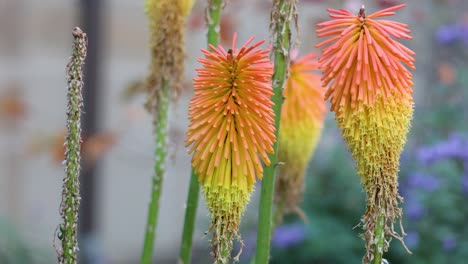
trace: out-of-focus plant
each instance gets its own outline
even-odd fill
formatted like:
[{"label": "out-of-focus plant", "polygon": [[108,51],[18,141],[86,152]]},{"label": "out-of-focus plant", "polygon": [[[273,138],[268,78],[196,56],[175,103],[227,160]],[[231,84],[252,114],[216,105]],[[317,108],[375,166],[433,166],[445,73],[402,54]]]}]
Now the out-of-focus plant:
[{"label": "out-of-focus plant", "polygon": [[400,251],[396,251],[394,263],[399,263],[403,262],[420,264],[425,263],[464,263],[468,257],[468,228],[465,223],[468,218],[468,210],[465,202],[468,197],[468,137],[460,133],[451,133],[448,138],[433,144],[417,148],[412,159],[417,166],[414,171],[408,174],[401,182],[401,190],[405,200],[404,208],[407,216],[406,224],[408,233],[406,240],[407,245],[412,249],[414,256],[405,261]]},{"label": "out-of-focus plant", "polygon": [[[359,263],[365,250],[362,246],[361,241],[355,234],[356,221],[362,213],[362,205],[365,198],[357,181],[351,181],[354,175],[352,163],[344,147],[340,144],[339,135],[335,128],[327,127],[327,133],[323,137],[319,146],[321,155],[316,155],[310,165],[306,179],[307,183],[306,193],[307,199],[304,199],[302,208],[312,223],[305,225],[295,217],[285,217],[285,222],[273,236],[272,241],[272,254],[271,263],[277,264],[284,263],[325,263],[329,264],[350,263]],[[339,166],[332,165],[339,164]]]},{"label": "out-of-focus plant", "polygon": [[189,14],[193,4],[193,0],[146,0],[145,5],[145,10],[149,21],[151,58],[149,74],[144,85],[148,94],[146,107],[153,117],[153,128],[155,148],[154,153],[154,170],[151,185],[151,197],[148,209],[147,223],[145,229],[145,236],[141,259],[141,263],[150,263],[152,258],[159,210],[159,199],[161,194],[163,178],[166,171],[167,143],[168,111],[171,100],[176,99],[182,88],[182,84],[184,69],[185,52],[184,47],[185,43],[184,39],[184,35],[186,19]]},{"label": "out-of-focus plant", "polygon": [[337,10],[329,9],[331,20],[318,24],[317,36],[329,38],[315,46],[323,48],[319,61],[323,74],[323,85],[329,87],[325,95],[331,102],[331,111],[334,111],[338,125],[353,157],[356,161],[357,170],[367,195],[365,213],[361,219],[361,224],[364,231],[362,236],[365,241],[366,253],[363,258],[363,263],[381,263],[383,254],[387,250],[393,237],[403,242],[405,234],[402,225],[400,234],[395,228],[396,221],[402,220],[402,211],[398,204],[403,200],[398,192],[398,176],[400,155],[406,142],[406,138],[413,113],[412,74],[407,68],[414,69],[414,52],[394,39],[412,39],[406,24],[378,18],[394,15],[394,11],[402,8],[406,5],[398,5],[367,15],[363,5],[357,16],[344,9]]},{"label": "out-of-focus plant", "polygon": [[[64,140],[66,132],[64,129],[50,134],[40,135],[38,132],[27,147],[27,155],[34,156],[42,154],[46,154],[50,156],[55,165],[60,166],[65,158],[65,149]],[[118,141],[118,135],[113,131],[106,131],[104,132],[100,132],[90,137],[83,137],[81,144],[81,159],[88,164],[93,164],[100,159],[114,147]]]},{"label": "out-of-focus plant", "polygon": [[25,103],[22,92],[18,83],[11,83],[6,87],[5,92],[0,93],[0,124],[3,122],[11,122],[11,121],[24,119],[26,115],[27,109],[26,103]]},{"label": "out-of-focus plant", "polygon": [[[442,6],[437,7],[443,15],[431,17],[431,23],[436,25],[432,26],[433,41],[430,47],[438,52],[434,54],[432,66],[425,74],[428,86],[423,91],[416,96],[420,98],[415,113],[418,119],[418,126],[415,127],[415,132],[419,135],[416,139],[419,144],[424,144],[445,138],[451,131],[466,131],[467,127],[466,122],[458,122],[465,119],[468,108],[466,101],[468,97],[468,64],[468,15],[464,14],[462,10],[468,7],[467,2],[462,2],[464,6],[446,4]],[[431,130],[426,128],[431,126]],[[459,15],[453,15],[459,13]]]},{"label": "out-of-focus plant", "polygon": [[303,214],[300,205],[304,188],[304,177],[309,161],[312,156],[321,134],[324,119],[326,111],[326,103],[324,99],[324,90],[321,86],[320,75],[314,71],[318,70],[318,64],[315,58],[316,54],[310,54],[296,60],[295,53],[291,58],[289,75],[285,85],[284,92],[285,101],[282,108],[280,133],[279,131],[281,144],[278,150],[278,161],[285,164],[279,166],[278,178],[276,184],[274,225],[278,225],[282,220],[284,214],[293,212],[303,217]]},{"label": "out-of-focus plant", "polygon": [[45,263],[54,263],[54,254],[50,250],[50,244],[43,248],[36,246],[22,236],[21,229],[16,229],[15,225],[7,221],[2,217],[0,215],[0,263],[11,264],[32,263],[36,263],[40,264]]}]

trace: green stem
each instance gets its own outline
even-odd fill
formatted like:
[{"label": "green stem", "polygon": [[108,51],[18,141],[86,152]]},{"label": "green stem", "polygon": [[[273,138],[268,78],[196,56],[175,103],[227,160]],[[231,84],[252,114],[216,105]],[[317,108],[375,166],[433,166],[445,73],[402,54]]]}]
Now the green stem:
[{"label": "green stem", "polygon": [[221,251],[221,255],[220,257],[215,259],[214,262],[214,264],[228,264],[231,258],[232,245],[233,245],[232,241],[233,237],[232,234],[228,234],[230,233],[226,234],[226,238],[220,240]]},{"label": "green stem", "polygon": [[220,28],[220,20],[222,5],[223,0],[209,0],[207,23],[208,30],[207,37],[208,44],[214,45],[214,46],[218,45]]},{"label": "green stem", "polygon": [[184,223],[182,238],[181,246],[179,258],[179,263],[184,264],[190,263],[191,257],[191,253],[192,243],[198,204],[199,194],[199,185],[198,180],[193,169],[192,169],[188,195],[186,203],[186,207]]},{"label": "green stem", "polygon": [[63,182],[62,199],[60,207],[60,214],[63,221],[58,228],[58,237],[61,241],[62,248],[58,256],[58,263],[73,264],[77,263],[78,244],[77,237],[77,231],[78,213],[80,201],[79,179],[80,169],[81,147],[81,130],[80,121],[83,102],[82,96],[83,78],[83,66],[86,55],[86,34],[78,27],[73,30],[74,41],[73,54],[71,60],[67,66],[68,82],[68,92],[67,96],[68,100],[67,119],[66,153],[65,155],[66,175]]},{"label": "green stem", "polygon": [[164,79],[161,89],[160,100],[158,101],[157,108],[154,113],[154,119],[153,121],[155,137],[155,149],[154,156],[155,154],[154,172],[152,180],[151,200],[149,205],[143,250],[141,261],[142,264],[147,264],[151,263],[153,253],[156,231],[159,208],[159,201],[161,193],[163,181],[163,177],[165,173],[165,164],[167,153],[167,144],[166,140],[167,136],[168,110],[170,102],[170,83]]},{"label": "green stem", "polygon": [[[189,189],[186,205],[185,217],[179,259],[180,263],[185,264],[190,263],[192,243],[197,211],[199,195],[199,185],[197,176],[194,170],[192,168]],[[207,24],[208,30],[207,39],[207,43],[215,46],[218,44],[219,34],[220,15],[222,7],[222,0],[209,0]]]},{"label": "green stem", "polygon": [[265,168],[264,176],[262,182],[259,212],[259,218],[257,238],[256,264],[264,264],[268,263],[270,252],[270,246],[272,231],[272,215],[273,197],[275,182],[275,174],[277,161],[278,139],[278,133],[280,125],[281,109],[283,102],[283,87],[286,77],[288,66],[288,55],[290,47],[290,22],[291,2],[287,0],[275,0],[272,15],[271,27],[273,31],[274,47],[274,72],[272,81],[274,94],[272,98],[274,105],[273,109],[275,113],[275,134],[277,139],[273,146],[274,153],[269,155],[271,165]]},{"label": "green stem", "polygon": [[377,239],[374,250],[374,258],[372,262],[374,264],[381,264],[382,262],[383,253],[384,247],[385,236],[383,231],[384,231],[385,222],[384,213],[381,213],[378,217],[374,235],[374,238]]}]

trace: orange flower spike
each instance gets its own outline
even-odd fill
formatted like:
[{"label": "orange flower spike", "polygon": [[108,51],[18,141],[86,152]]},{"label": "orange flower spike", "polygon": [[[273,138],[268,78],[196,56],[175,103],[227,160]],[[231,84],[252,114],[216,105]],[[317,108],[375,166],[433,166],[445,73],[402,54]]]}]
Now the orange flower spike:
[{"label": "orange flower spike", "polygon": [[[279,161],[286,163],[279,167],[278,180],[276,186],[276,204],[282,204],[283,213],[292,212],[300,212],[299,205],[302,199],[302,194],[304,183],[304,174],[308,163],[312,156],[321,134],[326,110],[326,102],[324,99],[324,91],[321,85],[320,75],[314,72],[319,66],[315,58],[317,54],[309,54],[297,60],[292,60],[289,70],[289,76],[286,82],[284,92],[285,99],[282,109],[280,134]],[[282,219],[275,219],[279,222]]]},{"label": "orange flower spike", "polygon": [[270,50],[258,48],[264,40],[252,44],[253,37],[248,40],[240,49],[236,49],[236,35],[234,34],[232,46],[227,52],[220,46],[216,48],[210,44],[211,51],[201,49],[205,57],[197,60],[202,64],[202,68],[197,69],[198,76],[194,80],[195,94],[190,103],[189,110],[190,125],[187,133],[186,146],[191,146],[189,153],[193,152],[192,165],[198,175],[208,207],[212,216],[212,229],[214,233],[212,241],[215,258],[221,255],[221,251],[227,249],[232,250],[232,239],[238,236],[238,228],[241,217],[249,200],[256,178],[261,179],[263,174],[262,160],[266,165],[270,164],[267,154],[273,152],[272,146],[275,141],[274,130],[274,113],[272,109],[273,104],[270,98],[273,94],[271,85],[272,65],[268,58]]},{"label": "orange flower spike", "polygon": [[[328,9],[332,20],[318,24],[318,37],[330,37],[315,47],[322,47],[322,55],[319,59],[320,67],[323,73],[322,86],[329,86],[324,98],[331,100],[331,110],[335,112],[335,117],[356,163],[361,182],[367,194],[367,210],[361,221],[364,229],[363,237],[366,241],[366,254],[362,262],[367,263],[374,258],[373,250],[377,242],[374,231],[380,215],[384,220],[384,234],[387,242],[393,237],[403,242],[404,230],[400,236],[394,229],[394,222],[403,216],[398,204],[403,200],[398,193],[398,180],[399,158],[405,144],[413,112],[412,75],[408,69],[415,69],[413,56],[416,54],[395,39],[412,39],[406,24],[387,20],[377,20],[377,18],[394,15],[395,11],[402,8],[406,5],[398,5],[367,15],[363,6],[357,16],[345,10]],[[380,254],[388,249],[389,242],[384,244],[384,248],[380,250]]]},{"label": "orange flower spike", "polygon": [[406,64],[409,68],[414,69],[414,57],[415,53],[390,37],[412,39],[408,34],[410,32],[405,24],[386,20],[374,20],[374,18],[393,15],[393,11],[404,7],[406,5],[400,5],[377,12],[366,17],[363,7],[357,17],[346,10],[326,9],[331,13],[330,17],[336,19],[318,24],[322,28],[317,31],[319,37],[332,36],[315,47],[328,46],[322,50],[322,55],[319,59],[323,73],[322,81],[324,86],[330,86],[325,96],[332,99],[332,111],[336,111],[338,107],[346,105],[354,105],[357,100],[372,104],[378,94],[385,96],[393,89],[398,89],[402,93],[412,94],[410,86],[413,86],[412,75],[402,63]]}]

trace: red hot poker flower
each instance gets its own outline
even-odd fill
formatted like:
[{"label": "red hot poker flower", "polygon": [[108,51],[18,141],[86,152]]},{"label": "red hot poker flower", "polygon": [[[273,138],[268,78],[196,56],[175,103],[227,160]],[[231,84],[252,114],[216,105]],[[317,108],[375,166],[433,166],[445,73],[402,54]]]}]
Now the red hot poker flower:
[{"label": "red hot poker flower", "polygon": [[318,37],[330,37],[316,46],[323,48],[319,61],[323,74],[323,86],[329,86],[325,96],[330,101],[343,136],[356,162],[359,176],[367,195],[367,210],[361,220],[364,231],[363,237],[366,242],[366,254],[363,259],[363,263],[367,263],[375,258],[375,263],[379,263],[383,252],[387,250],[392,236],[403,242],[404,230],[400,236],[394,229],[394,221],[402,218],[402,211],[398,204],[402,199],[398,193],[398,180],[399,158],[405,144],[413,112],[412,83],[412,74],[407,68],[414,69],[414,52],[395,40],[397,39],[412,39],[406,24],[387,20],[376,20],[376,18],[391,16],[406,5],[398,5],[367,15],[363,6],[357,16],[345,10],[328,9],[332,20],[318,24]]},{"label": "red hot poker flower", "polygon": [[273,104],[270,98],[273,94],[271,82],[272,72],[272,65],[268,59],[269,51],[258,47],[265,42],[260,41],[252,45],[253,37],[248,40],[240,49],[236,49],[236,34],[230,50],[226,51],[220,46],[216,48],[210,44],[211,51],[202,49],[205,57],[197,60],[202,64],[202,68],[197,69],[198,75],[194,80],[195,94],[190,103],[189,110],[190,125],[187,134],[186,145],[191,146],[189,153],[193,152],[192,165],[198,175],[208,207],[212,215],[212,226],[215,231],[212,240],[215,258],[221,255],[220,251],[226,248],[232,250],[232,238],[237,235],[239,223],[257,178],[262,178],[263,173],[262,160],[267,166],[271,164],[267,154],[273,152],[273,144],[275,140],[274,129],[274,113],[272,109]]},{"label": "red hot poker flower", "polygon": [[325,95],[326,99],[330,98],[332,105],[331,111],[337,111],[341,106],[355,108],[358,101],[372,105],[378,96],[386,97],[393,94],[412,94],[412,75],[403,64],[414,70],[414,57],[415,53],[392,38],[412,39],[410,31],[405,24],[388,20],[374,20],[376,18],[394,15],[396,10],[404,7],[406,5],[398,5],[366,16],[363,7],[358,16],[354,15],[346,10],[327,9],[330,13],[332,20],[318,24],[317,36],[321,37],[331,37],[315,47],[321,47],[329,45],[322,50],[322,55],[319,59],[323,73],[323,86],[330,86]]}]

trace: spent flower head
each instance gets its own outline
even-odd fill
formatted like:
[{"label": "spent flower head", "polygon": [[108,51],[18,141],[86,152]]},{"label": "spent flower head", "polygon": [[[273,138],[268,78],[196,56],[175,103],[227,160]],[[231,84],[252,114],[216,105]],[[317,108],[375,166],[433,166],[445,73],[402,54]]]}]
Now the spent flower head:
[{"label": "spent flower head", "polygon": [[170,84],[172,97],[177,97],[180,93],[182,89],[182,85],[184,69],[185,49],[184,32],[186,20],[193,4],[193,0],[145,0],[145,11],[149,20],[150,38],[151,60],[150,71],[146,81],[146,88],[148,95],[147,107],[150,112],[157,111],[157,106],[167,92],[161,90],[166,82]]}]

